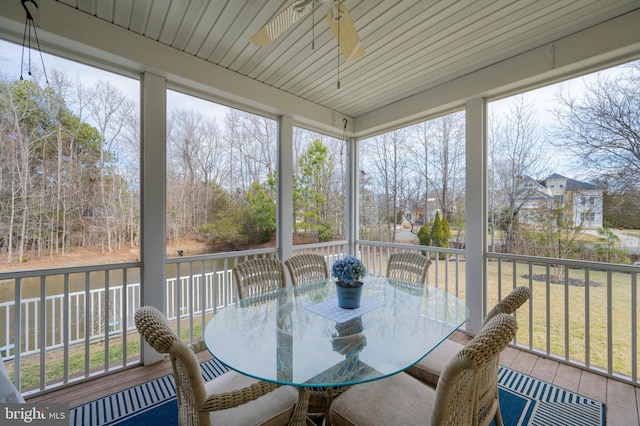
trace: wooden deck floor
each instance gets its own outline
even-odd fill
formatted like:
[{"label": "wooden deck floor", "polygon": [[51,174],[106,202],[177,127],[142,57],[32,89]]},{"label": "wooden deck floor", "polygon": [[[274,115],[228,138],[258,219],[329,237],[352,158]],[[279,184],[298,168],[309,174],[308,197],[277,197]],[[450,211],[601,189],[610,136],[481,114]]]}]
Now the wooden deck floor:
[{"label": "wooden deck floor", "polygon": [[[640,426],[640,388],[557,362],[509,347],[501,355],[500,361],[501,365],[602,402],[606,403],[606,426]],[[71,407],[78,406],[90,401],[171,373],[171,363],[166,360],[152,365],[135,367],[68,387],[32,397],[26,400],[31,403],[50,402],[66,403]],[[452,338],[464,344],[469,338],[460,332]],[[201,361],[211,357],[205,352],[200,354]]]}]

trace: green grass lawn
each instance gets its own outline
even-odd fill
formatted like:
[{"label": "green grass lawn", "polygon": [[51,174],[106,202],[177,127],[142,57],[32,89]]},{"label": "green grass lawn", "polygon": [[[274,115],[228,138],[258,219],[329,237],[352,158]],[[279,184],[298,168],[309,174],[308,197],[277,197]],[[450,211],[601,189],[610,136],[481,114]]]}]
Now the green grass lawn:
[{"label": "green grass lawn", "polygon": [[[611,273],[611,297],[607,291],[608,273],[601,271],[590,271],[589,278],[592,284],[589,288],[569,285],[555,284],[531,280],[532,295],[531,304],[526,304],[517,311],[518,326],[517,343],[546,353],[548,348],[550,354],[607,370],[610,360],[613,372],[625,375],[632,375],[632,311],[631,274]],[[502,289],[500,297],[504,297],[515,286],[529,286],[531,281],[523,276],[529,273],[528,264],[517,264],[515,283],[512,263],[503,261],[501,274],[498,278],[498,262],[491,260],[488,264],[488,307],[493,307],[498,301],[498,284],[501,277]],[[450,262],[440,260],[439,265],[438,286],[454,293],[456,277]],[[465,273],[464,262],[460,262],[459,280],[459,296],[465,301]],[[585,270],[569,269],[569,278],[584,280]],[[533,265],[533,276],[546,273],[546,267],[542,265]],[[435,264],[429,269],[429,281],[432,286],[435,282]],[[611,331],[607,326],[608,310],[611,306]],[[444,274],[448,263],[450,271],[447,279]],[[608,351],[609,333],[611,341],[611,357]],[[565,340],[568,340],[568,352],[565,354]],[[640,330],[635,338],[640,342]],[[550,274],[555,273],[554,269],[550,267]],[[640,300],[636,300],[636,306],[640,306]],[[635,319],[640,324],[640,318]]]}]

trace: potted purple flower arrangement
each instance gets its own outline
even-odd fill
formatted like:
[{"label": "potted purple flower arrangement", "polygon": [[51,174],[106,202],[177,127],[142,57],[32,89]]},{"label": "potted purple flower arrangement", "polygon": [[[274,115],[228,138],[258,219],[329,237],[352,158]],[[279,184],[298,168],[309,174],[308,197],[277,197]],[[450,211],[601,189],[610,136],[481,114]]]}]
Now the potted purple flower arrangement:
[{"label": "potted purple flower arrangement", "polygon": [[338,300],[338,305],[343,308],[351,309],[358,308],[360,304],[363,283],[358,280],[366,274],[366,270],[362,262],[356,256],[347,256],[333,263],[331,272],[333,277],[337,278],[336,285]]}]

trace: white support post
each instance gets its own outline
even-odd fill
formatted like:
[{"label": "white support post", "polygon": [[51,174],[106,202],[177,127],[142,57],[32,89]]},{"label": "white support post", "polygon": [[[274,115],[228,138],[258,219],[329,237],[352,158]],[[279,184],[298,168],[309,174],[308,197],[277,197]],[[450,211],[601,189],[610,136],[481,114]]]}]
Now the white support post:
[{"label": "white support post", "polygon": [[358,155],[358,147],[359,141],[355,138],[349,138],[347,142],[347,184],[346,203],[345,207],[346,215],[345,221],[346,227],[346,234],[348,242],[348,253],[354,255],[358,255],[358,247],[356,242],[359,237],[359,205],[358,201],[359,187],[359,177],[358,166],[359,162]]},{"label": "white support post", "polygon": [[465,326],[468,332],[475,335],[480,331],[486,297],[486,250],[487,228],[486,189],[486,121],[486,105],[483,98],[473,98],[466,103],[466,191],[465,210],[466,224],[465,228],[466,236],[466,285],[465,289],[466,303],[470,310],[470,317]]},{"label": "white support post", "polygon": [[293,238],[293,132],[293,121],[292,117],[286,116],[281,116],[278,123],[278,161],[277,184],[277,245],[279,252],[280,259],[284,261],[292,256]]},{"label": "white support post", "polygon": [[[166,142],[166,79],[153,74],[143,73],[141,81],[142,85],[141,104],[141,185],[141,257],[142,261],[141,274],[141,305],[152,305],[165,313],[166,305]],[[145,342],[142,352],[142,360],[145,365],[163,360],[164,355],[156,352]]]}]

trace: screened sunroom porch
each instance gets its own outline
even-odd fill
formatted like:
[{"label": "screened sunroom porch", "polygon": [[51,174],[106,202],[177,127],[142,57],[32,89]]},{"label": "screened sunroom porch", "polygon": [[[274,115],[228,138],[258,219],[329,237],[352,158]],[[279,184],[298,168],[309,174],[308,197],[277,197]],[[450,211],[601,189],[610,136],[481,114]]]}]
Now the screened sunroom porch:
[{"label": "screened sunroom porch", "polygon": [[[354,65],[342,65],[339,75],[329,33],[322,34],[323,47],[312,50],[292,35],[280,46],[251,52],[254,62],[247,60],[244,71],[234,69],[230,57],[246,54],[228,46],[229,56],[216,59],[219,65],[200,58],[186,40],[196,43],[202,22],[196,19],[190,29],[177,30],[172,39],[167,33],[152,35],[154,15],[144,19],[137,14],[156,12],[156,6],[143,10],[131,2],[127,13],[115,5],[105,9],[97,2],[42,1],[38,33],[43,50],[138,77],[141,96],[140,261],[130,263],[37,272],[36,279],[46,284],[46,276],[87,276],[83,292],[124,309],[105,309],[97,333],[105,351],[138,339],[128,333],[133,325],[123,313],[139,303],[166,307],[167,313],[187,320],[178,327],[191,339],[198,339],[194,325],[205,323],[208,314],[228,302],[212,298],[196,299],[195,295],[224,294],[225,275],[236,262],[248,256],[267,255],[285,259],[300,250],[318,251],[328,256],[344,253],[359,253],[370,262],[370,269],[380,274],[390,249],[415,250],[400,243],[370,241],[361,236],[361,151],[366,139],[455,111],[464,111],[465,145],[464,248],[432,249],[433,253],[447,253],[448,260],[435,266],[429,281],[464,298],[472,312],[464,330],[476,333],[484,311],[517,282],[517,278],[539,268],[548,278],[559,264],[590,279],[611,285],[618,275],[627,277],[629,291],[620,295],[605,292],[603,317],[608,324],[594,340],[606,339],[605,355],[597,354],[589,337],[575,345],[571,333],[575,314],[569,309],[575,298],[569,285],[552,286],[549,279],[541,281],[539,296],[534,298],[528,315],[519,318],[523,333],[513,345],[531,352],[637,386],[637,302],[637,269],[633,265],[597,264],[489,252],[489,235],[485,232],[488,219],[487,101],[636,59],[640,50],[637,5],[633,2],[593,3],[593,15],[585,14],[566,26],[556,23],[551,32],[540,34],[530,42],[521,41],[529,36],[525,27],[510,52],[504,40],[494,46],[495,54],[474,55],[461,52],[439,71],[420,64],[414,76],[405,72],[418,57],[437,63],[441,51],[423,52],[419,43],[404,51],[399,45],[386,46],[388,39],[415,36],[417,29],[402,36],[371,15],[387,7],[380,1],[368,11],[363,3],[348,4],[357,27],[362,28],[367,55]],[[278,146],[277,243],[273,249],[207,256],[221,259],[222,268],[207,271],[200,256],[168,259],[166,251],[166,210],[167,149],[166,144],[167,88],[268,117],[277,123]],[[291,236],[294,223],[293,182],[294,134],[298,126],[345,142],[345,213],[343,239],[308,245],[295,245]],[[154,353],[136,354],[122,349],[115,364],[105,358],[99,368],[85,360],[79,373],[69,370],[67,361],[58,380],[46,380],[47,346],[54,346],[66,361],[77,348],[90,354],[90,332],[81,333],[85,343],[71,345],[73,335],[28,335],[17,328],[14,310],[5,310],[6,323],[14,326],[5,335],[22,336],[2,347],[19,364],[34,354],[39,362],[39,382],[23,389],[36,395],[60,385],[157,359]],[[24,10],[18,1],[3,8],[0,25],[3,38],[20,44],[24,28]],[[266,11],[252,12],[255,22],[237,26],[225,36],[212,32],[223,44],[235,36],[244,47],[244,36],[279,9],[272,1]],[[38,310],[51,301],[28,307],[21,298],[21,281],[34,275],[32,271],[1,272],[1,276],[13,289],[15,305]],[[628,345],[617,346],[619,321],[612,322],[617,309],[615,296],[630,301],[625,329]],[[121,281],[106,282],[101,295],[93,296],[90,283],[94,275],[110,276],[113,268]],[[367,82],[381,65],[398,62],[391,80]],[[140,292],[123,291],[122,282],[130,283],[128,270],[138,270]],[[515,21],[518,14],[505,2],[493,2],[490,7]],[[397,12],[398,18],[425,13],[417,4]],[[589,314],[579,320],[582,333],[597,327]],[[588,292],[577,295],[584,313],[592,301]],[[60,302],[59,321],[66,321],[71,303]],[[460,11],[447,10],[450,19],[460,18],[458,32],[465,35]],[[302,72],[311,68],[314,54],[322,57],[316,71]],[[560,318],[550,309],[559,299],[563,301]],[[183,22],[194,18],[194,11],[185,8]],[[532,324],[542,324],[543,330],[539,341]],[[172,10],[162,31],[169,31],[174,15]],[[210,280],[211,294],[205,284],[208,275],[223,277]],[[219,2],[219,13],[233,13],[222,6],[230,2]],[[183,291],[181,285],[193,285],[200,280],[199,287]],[[238,12],[244,6],[236,3],[238,20],[247,16]],[[300,27],[295,34],[300,38],[309,31]],[[292,76],[285,70],[286,60],[292,64]],[[275,68],[257,70],[258,62]],[[533,315],[543,311],[542,323]],[[323,86],[321,90],[308,89],[309,85]],[[526,285],[540,285],[528,278]],[[616,363],[622,351],[622,367]],[[293,66],[299,55],[306,58]],[[35,323],[45,324],[44,315]],[[46,299],[46,290],[37,294]]]}]

